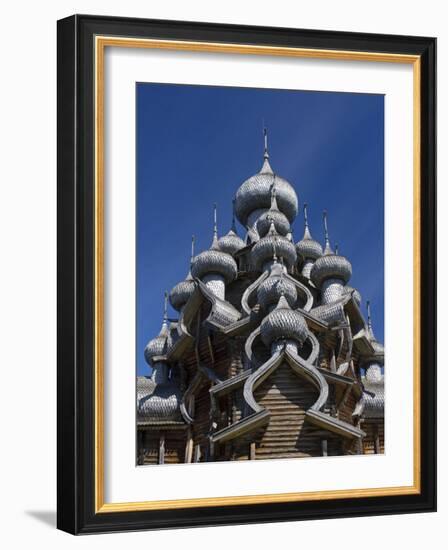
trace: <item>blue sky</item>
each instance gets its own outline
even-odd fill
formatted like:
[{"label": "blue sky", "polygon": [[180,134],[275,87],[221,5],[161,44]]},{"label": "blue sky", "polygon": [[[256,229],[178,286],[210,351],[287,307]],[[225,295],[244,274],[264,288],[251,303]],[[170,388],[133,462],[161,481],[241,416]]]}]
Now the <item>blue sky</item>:
[{"label": "blue sky", "polygon": [[[300,211],[293,225],[294,239],[299,240],[303,234],[303,204],[308,202],[308,216],[313,237],[323,242],[322,211],[327,208],[330,239],[352,263],[353,275],[349,284],[359,289],[363,298],[362,308],[365,313],[366,300],[371,300],[374,330],[378,339],[383,341],[384,323],[384,99],[382,95],[137,83],[137,228],[137,331],[137,374],[150,374],[150,369],[144,361],[143,351],[147,341],[159,333],[163,311],[163,293],[188,275],[191,235],[196,235],[196,253],[209,247],[212,237],[213,204],[217,202],[219,235],[226,233],[230,228],[233,196],[241,183],[260,169],[263,155],[263,120],[268,130],[270,159],[273,170],[293,185],[299,197]],[[177,313],[170,308],[169,316],[176,319]],[[237,226],[240,236],[244,235],[243,227]]]}]

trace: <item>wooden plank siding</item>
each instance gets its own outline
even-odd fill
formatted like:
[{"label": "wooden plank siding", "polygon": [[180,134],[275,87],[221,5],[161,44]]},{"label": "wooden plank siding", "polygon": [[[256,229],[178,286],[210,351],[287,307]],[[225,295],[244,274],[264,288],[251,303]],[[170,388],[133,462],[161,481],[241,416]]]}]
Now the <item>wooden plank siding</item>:
[{"label": "wooden plank siding", "polygon": [[384,422],[381,420],[366,419],[362,423],[361,427],[367,435],[363,439],[363,454],[384,454]]},{"label": "wooden plank siding", "polygon": [[164,449],[163,464],[176,464],[184,462],[186,441],[186,433],[184,429],[181,430],[142,430],[141,433],[142,448],[140,449],[139,460],[139,464],[147,465],[160,464],[160,447],[161,435],[164,440]]},{"label": "wooden plank siding", "polygon": [[318,392],[316,388],[304,379],[297,376],[288,364],[284,363],[277,368],[254,392],[254,397],[259,404],[269,410],[271,414],[271,418],[267,427],[256,439],[255,459],[318,456],[322,455],[321,435],[322,431],[314,427],[305,420],[305,412],[318,399]]}]

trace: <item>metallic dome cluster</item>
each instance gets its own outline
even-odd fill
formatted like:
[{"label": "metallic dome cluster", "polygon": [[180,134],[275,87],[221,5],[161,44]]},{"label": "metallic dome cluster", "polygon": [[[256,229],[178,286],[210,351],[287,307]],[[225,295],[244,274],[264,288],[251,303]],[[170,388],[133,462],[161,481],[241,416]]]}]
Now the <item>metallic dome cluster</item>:
[{"label": "metallic dome cluster", "polygon": [[[357,346],[352,329],[363,343],[355,348],[366,370],[365,383],[383,388],[384,347],[374,337],[368,304],[368,324],[355,304],[361,305],[361,294],[348,284],[352,275],[352,267],[349,260],[331,249],[328,233],[326,211],[323,216],[325,248],[312,237],[308,224],[306,203],[304,207],[305,226],[302,239],[294,243],[291,226],[298,212],[298,196],[288,181],[274,173],[270,164],[265,130],[264,161],[261,170],[243,182],[235,194],[231,229],[218,239],[216,204],[214,208],[213,240],[209,248],[195,255],[193,238],[189,272],[186,278],[175,285],[168,296],[171,306],[180,313],[179,320],[168,322],[166,295],[163,323],[159,334],[148,342],[144,351],[145,359],[153,369],[152,380],[145,378],[137,389],[137,411],[141,419],[162,420],[191,421],[182,402],[182,395],[192,380],[186,379],[193,373],[183,370],[184,353],[191,353],[193,340],[198,346],[202,338],[220,331],[227,338],[247,339],[243,346],[237,345],[231,353],[255,375],[264,352],[259,349],[260,339],[271,352],[269,368],[281,365],[281,353],[285,353],[292,366],[296,357],[298,366],[309,360],[313,368],[323,367],[319,346],[327,346],[320,336],[337,329],[341,343],[348,341],[343,350]],[[221,374],[213,356],[215,341],[209,338],[211,363],[198,364],[211,380]],[[235,222],[236,217],[246,230],[244,240],[238,235]],[[306,358],[301,356],[311,348],[313,353]],[[373,407],[380,400],[372,398]],[[305,349],[299,350],[308,339]]]}]

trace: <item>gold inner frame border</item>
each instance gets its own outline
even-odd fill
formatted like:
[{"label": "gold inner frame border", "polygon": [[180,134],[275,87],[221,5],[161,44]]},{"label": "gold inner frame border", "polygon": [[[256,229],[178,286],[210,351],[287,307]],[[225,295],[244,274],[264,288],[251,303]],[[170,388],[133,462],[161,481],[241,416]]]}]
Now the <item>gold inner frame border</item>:
[{"label": "gold inner frame border", "polygon": [[[269,46],[169,40],[130,38],[114,36],[96,36],[94,42],[95,76],[95,207],[95,247],[95,318],[94,322],[95,332],[94,376],[95,384],[95,458],[94,462],[95,494],[95,513],[125,512],[270,503],[303,502],[308,501],[420,494],[421,466],[420,447],[421,432],[420,417],[420,374],[421,370],[420,347],[420,317],[421,313],[420,294],[421,246],[420,191],[421,145],[420,141],[421,113],[421,56],[384,53]],[[414,248],[413,283],[414,312],[413,411],[413,485],[407,486],[270,494],[115,503],[105,503],[104,498],[104,59],[106,47],[141,48],[150,49],[295,57],[319,59],[399,63],[413,64],[413,226]]]}]

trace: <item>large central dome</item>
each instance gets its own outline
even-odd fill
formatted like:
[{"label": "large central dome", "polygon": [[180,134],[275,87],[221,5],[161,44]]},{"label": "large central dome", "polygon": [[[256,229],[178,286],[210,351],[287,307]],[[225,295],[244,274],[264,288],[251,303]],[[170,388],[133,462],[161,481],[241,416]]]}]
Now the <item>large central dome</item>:
[{"label": "large central dome", "polygon": [[248,218],[251,213],[257,210],[264,209],[269,209],[271,206],[271,200],[272,188],[275,181],[276,198],[278,207],[281,212],[286,215],[290,223],[295,219],[298,209],[298,197],[292,185],[287,181],[274,173],[269,163],[269,158],[267,153],[265,152],[264,162],[260,172],[247,179],[239,188],[236,193],[235,200],[235,210],[237,218],[243,226],[247,226]]}]

